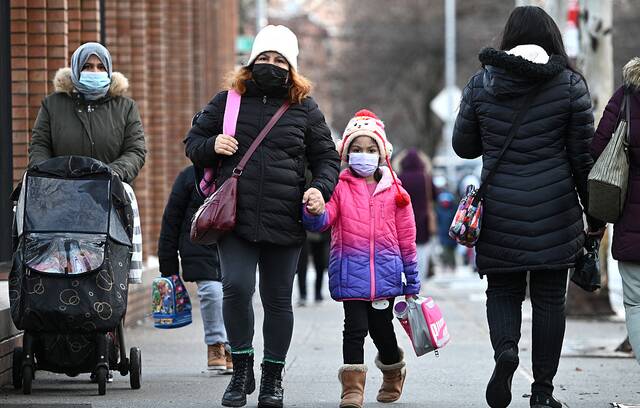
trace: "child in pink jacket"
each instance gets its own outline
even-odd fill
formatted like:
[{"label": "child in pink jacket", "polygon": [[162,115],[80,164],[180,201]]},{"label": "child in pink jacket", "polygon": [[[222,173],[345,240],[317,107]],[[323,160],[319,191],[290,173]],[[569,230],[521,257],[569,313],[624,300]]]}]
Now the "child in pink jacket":
[{"label": "child in pink jacket", "polygon": [[332,298],[343,302],[345,317],[343,336],[343,365],[338,374],[342,384],[341,407],[362,407],[367,368],[364,364],[364,341],[368,332],[379,351],[374,364],[383,371],[383,383],[376,399],[381,402],[393,402],[400,398],[406,373],[403,352],[398,346],[393,326],[393,303],[396,296],[418,294],[420,289],[417,267],[415,220],[409,197],[392,170],[389,160],[393,146],[388,142],[382,121],[370,111],[360,110],[349,122],[338,147],[343,162],[348,162],[349,167],[343,171],[332,197],[320,214],[314,216],[305,207],[303,219],[306,228],[311,231],[323,231],[331,227],[331,248],[329,266],[329,285]]}]

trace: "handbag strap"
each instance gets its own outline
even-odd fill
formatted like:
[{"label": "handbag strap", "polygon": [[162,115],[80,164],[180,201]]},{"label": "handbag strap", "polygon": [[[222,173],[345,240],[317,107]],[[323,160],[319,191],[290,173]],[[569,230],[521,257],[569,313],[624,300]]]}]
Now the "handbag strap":
[{"label": "handbag strap", "polygon": [[259,145],[265,138],[270,131],[290,106],[290,101],[285,101],[272,117],[253,142],[247,151],[242,158],[238,165],[234,168],[232,176],[235,177],[239,177],[242,173],[246,165],[255,151]]},{"label": "handbag strap", "polygon": [[628,147],[630,143],[630,129],[631,125],[630,116],[630,97],[629,92],[627,88],[625,88],[624,95],[625,113],[627,125],[626,130],[626,135],[625,140],[627,148]]},{"label": "handbag strap", "polygon": [[541,86],[539,86],[525,96],[524,100],[513,121],[505,142],[499,154],[495,164],[480,187],[477,191],[474,202],[482,198],[486,190],[486,187],[494,176],[499,165],[506,151],[514,139],[517,132],[524,117],[535,97],[540,90]]}]

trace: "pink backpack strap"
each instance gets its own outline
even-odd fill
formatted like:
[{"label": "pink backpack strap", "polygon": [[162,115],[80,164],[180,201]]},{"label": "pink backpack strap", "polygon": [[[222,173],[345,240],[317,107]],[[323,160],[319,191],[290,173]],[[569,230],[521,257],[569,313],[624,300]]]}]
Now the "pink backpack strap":
[{"label": "pink backpack strap", "polygon": [[241,95],[234,89],[230,89],[228,92],[225,109],[223,124],[223,134],[231,136],[235,136],[237,120],[239,112],[241,99]]},{"label": "pink backpack strap", "polygon": [[[228,92],[225,108],[223,123],[223,134],[235,137],[237,120],[239,112],[241,100],[241,95],[236,91],[231,88]],[[216,187],[215,182],[216,171],[212,168],[205,168],[203,177],[199,184],[200,192],[201,190],[203,196],[207,197],[215,192]]]}]

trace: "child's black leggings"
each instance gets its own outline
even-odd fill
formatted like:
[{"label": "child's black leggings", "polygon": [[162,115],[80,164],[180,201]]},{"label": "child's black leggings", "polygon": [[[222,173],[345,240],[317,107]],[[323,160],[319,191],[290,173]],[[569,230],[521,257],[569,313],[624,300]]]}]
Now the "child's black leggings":
[{"label": "child's black leggings", "polygon": [[364,364],[364,341],[368,332],[378,350],[381,362],[387,365],[396,363],[400,361],[400,357],[396,338],[393,326],[393,299],[390,299],[388,308],[381,310],[373,309],[371,301],[344,301],[343,304],[345,316],[343,336],[343,356],[344,364]]}]

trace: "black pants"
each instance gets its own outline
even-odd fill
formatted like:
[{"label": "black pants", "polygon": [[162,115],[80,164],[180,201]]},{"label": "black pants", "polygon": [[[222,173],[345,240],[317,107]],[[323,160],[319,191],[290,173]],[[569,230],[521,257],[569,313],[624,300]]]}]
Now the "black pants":
[{"label": "black pants", "polygon": [[[539,391],[551,394],[553,390],[553,380],[558,368],[565,329],[565,311],[567,275],[566,269],[529,272],[529,288],[533,310],[532,327],[532,365],[534,380],[532,391]],[[527,272],[495,274],[488,275],[487,304],[487,316],[495,359],[503,351],[509,348],[517,349],[521,335],[522,303],[525,297],[527,282]]]},{"label": "black pants", "polygon": [[393,299],[390,299],[388,308],[381,310],[374,309],[369,301],[343,301],[345,315],[343,337],[343,358],[344,364],[364,364],[364,341],[368,332],[379,352],[380,360],[383,364],[393,364],[400,361],[400,357],[396,338],[392,322],[393,316],[392,310],[393,306]]},{"label": "black pants", "polygon": [[329,246],[330,242],[326,240],[318,241],[313,241],[307,240],[303,246],[298,265],[297,273],[298,275],[298,287],[301,299],[307,299],[307,274],[309,253],[311,254],[316,272],[315,287],[315,300],[322,300],[322,291],[323,277],[328,265],[329,251]]},{"label": "black pants", "polygon": [[223,311],[225,326],[232,352],[251,349],[254,332],[254,317],[252,301],[256,283],[256,266],[259,266],[260,274],[259,289],[264,312],[263,334],[264,340],[264,358],[284,362],[291,340],[294,322],[291,300],[294,277],[300,251],[300,246],[283,246],[260,243],[251,243],[231,233],[224,237],[218,244],[222,275],[223,289]]}]

